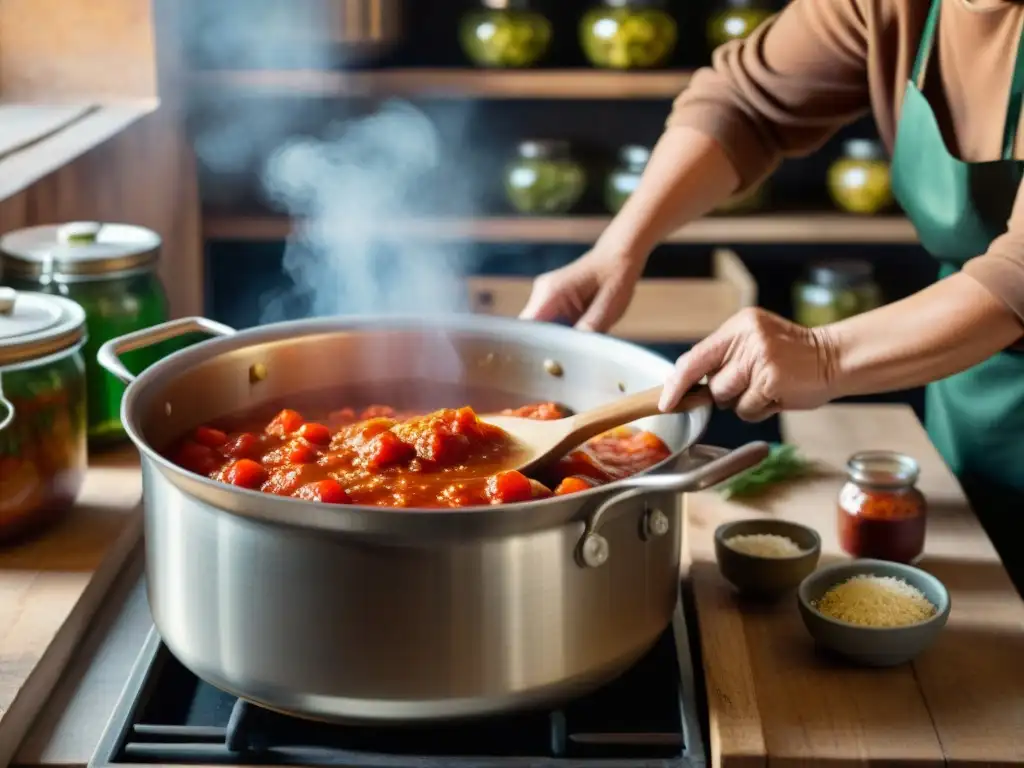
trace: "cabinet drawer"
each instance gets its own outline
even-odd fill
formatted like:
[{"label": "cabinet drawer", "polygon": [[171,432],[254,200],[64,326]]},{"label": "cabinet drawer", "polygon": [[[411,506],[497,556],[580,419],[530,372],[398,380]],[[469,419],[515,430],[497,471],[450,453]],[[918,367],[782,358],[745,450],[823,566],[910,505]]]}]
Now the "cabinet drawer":
[{"label": "cabinet drawer", "polygon": [[[756,283],[735,253],[725,249],[716,251],[713,257],[713,275],[708,278],[672,278],[644,279],[639,282],[632,303],[621,320],[611,330],[612,335],[640,342],[658,342],[667,343],[697,341],[707,335],[738,310],[757,303]],[[532,279],[505,277],[475,277],[467,280],[470,306],[474,313],[510,317],[516,317],[526,304],[532,287]]]}]

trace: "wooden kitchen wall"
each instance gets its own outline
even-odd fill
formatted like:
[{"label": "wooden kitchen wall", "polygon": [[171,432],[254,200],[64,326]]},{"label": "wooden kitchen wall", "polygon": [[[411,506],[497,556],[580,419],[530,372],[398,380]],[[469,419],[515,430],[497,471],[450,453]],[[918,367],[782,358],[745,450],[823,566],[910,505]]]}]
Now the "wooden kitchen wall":
[{"label": "wooden kitchen wall", "polygon": [[1,0],[0,5],[0,102],[23,104],[128,104],[159,99],[158,107],[109,140],[0,203],[0,232],[38,224],[91,220],[132,223],[154,229],[163,239],[161,271],[174,315],[198,314],[203,307],[199,196],[194,155],[185,131],[182,93],[183,51],[179,0]]}]

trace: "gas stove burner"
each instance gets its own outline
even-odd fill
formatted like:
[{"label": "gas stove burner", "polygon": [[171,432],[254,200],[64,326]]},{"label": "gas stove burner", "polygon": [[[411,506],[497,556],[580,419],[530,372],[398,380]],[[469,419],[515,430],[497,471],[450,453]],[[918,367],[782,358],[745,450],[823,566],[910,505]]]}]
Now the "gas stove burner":
[{"label": "gas stove burner", "polygon": [[197,678],[174,658],[153,630],[89,768],[115,768],[133,765],[191,766],[230,765],[343,765],[349,768],[588,768],[704,768],[705,758],[696,707],[695,686],[687,627],[680,607],[672,625],[646,657],[624,675],[595,692],[554,710],[529,712],[447,724],[374,726],[329,724],[307,720],[264,709],[223,692]]}]

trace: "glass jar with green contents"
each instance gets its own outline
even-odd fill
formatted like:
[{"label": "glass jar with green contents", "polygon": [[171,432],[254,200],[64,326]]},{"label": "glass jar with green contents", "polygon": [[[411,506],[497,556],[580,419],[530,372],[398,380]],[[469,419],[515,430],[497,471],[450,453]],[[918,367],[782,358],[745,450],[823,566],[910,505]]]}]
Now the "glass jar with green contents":
[{"label": "glass jar with green contents", "polygon": [[858,260],[838,260],[811,265],[806,277],[795,285],[793,291],[794,314],[796,322],[807,327],[814,327],[836,322],[879,307],[883,303],[880,289],[874,279],[872,266],[868,263]]},{"label": "glass jar with green contents", "polygon": [[608,176],[605,187],[605,203],[609,211],[614,214],[618,212],[637,187],[650,157],[651,151],[648,147],[637,145],[628,145],[621,148],[619,152],[619,164]]},{"label": "glass jar with green contents", "polygon": [[722,0],[716,4],[717,8],[708,18],[706,33],[709,47],[713,49],[731,40],[744,38],[748,36],[775,12],[765,0]]},{"label": "glass jar with green contents", "polygon": [[39,293],[19,293],[8,287],[0,289],[0,542],[28,534],[55,520],[73,504],[81,489],[87,468],[85,367],[82,351],[86,336],[86,312],[71,300]]},{"label": "glass jar with green contents", "polygon": [[516,157],[509,163],[505,173],[505,190],[508,201],[515,210],[524,214],[554,215],[568,212],[576,205],[585,190],[586,174],[584,166],[572,157],[569,142],[553,140],[529,140],[519,143]]},{"label": "glass jar with green contents", "polygon": [[552,40],[552,25],[544,15],[532,8],[529,0],[481,0],[481,8],[469,11],[461,19],[459,31],[460,42],[467,57],[477,66],[492,67],[521,68],[533,66],[547,54]]},{"label": "glass jar with green contents", "polygon": [[[155,272],[161,243],[159,235],[147,229],[130,225],[77,222],[60,226],[41,226],[15,231],[0,238],[0,271],[4,284],[20,290],[32,290],[64,296],[80,304],[86,312],[88,337],[84,350],[87,371],[88,397],[89,444],[96,449],[116,444],[126,439],[120,418],[120,404],[125,387],[100,368],[96,361],[96,354],[101,344],[108,340],[167,320],[167,304],[164,290]],[[125,354],[124,359],[132,372],[139,372],[161,357],[167,350],[149,348]]]},{"label": "glass jar with green contents", "polygon": [[833,201],[840,209],[852,213],[868,215],[880,213],[891,207],[894,201],[890,180],[890,167],[881,143],[870,139],[853,139],[844,143],[842,155],[829,168],[827,178],[828,190]]},{"label": "glass jar with green contents", "polygon": [[581,46],[586,57],[594,66],[621,70],[658,67],[666,63],[673,53],[677,44],[678,30],[676,20],[665,9],[667,4],[661,0],[603,0],[602,4],[585,13],[580,24]]}]

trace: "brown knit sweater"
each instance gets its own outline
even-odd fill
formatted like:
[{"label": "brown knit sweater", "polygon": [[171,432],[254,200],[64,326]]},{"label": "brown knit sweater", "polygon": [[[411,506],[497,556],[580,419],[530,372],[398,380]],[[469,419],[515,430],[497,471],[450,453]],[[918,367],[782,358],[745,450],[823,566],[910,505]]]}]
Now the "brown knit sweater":
[{"label": "brown knit sweater", "polygon": [[[714,52],[712,67],[698,70],[688,88],[677,99],[667,125],[692,127],[718,139],[735,166],[745,189],[773,171],[783,157],[805,155],[817,149],[841,127],[871,111],[885,143],[892,149],[904,88],[911,71],[930,4],[929,0],[795,0],[747,39],[723,45]],[[924,91],[936,115],[951,153],[968,162],[999,159],[1011,74],[1024,22],[1024,3],[1007,0],[945,0]],[[987,253],[966,263],[966,271],[1024,319],[1024,194],[1018,194],[1007,232],[992,243]],[[1024,127],[1018,134],[1015,158],[1024,158]]]}]

